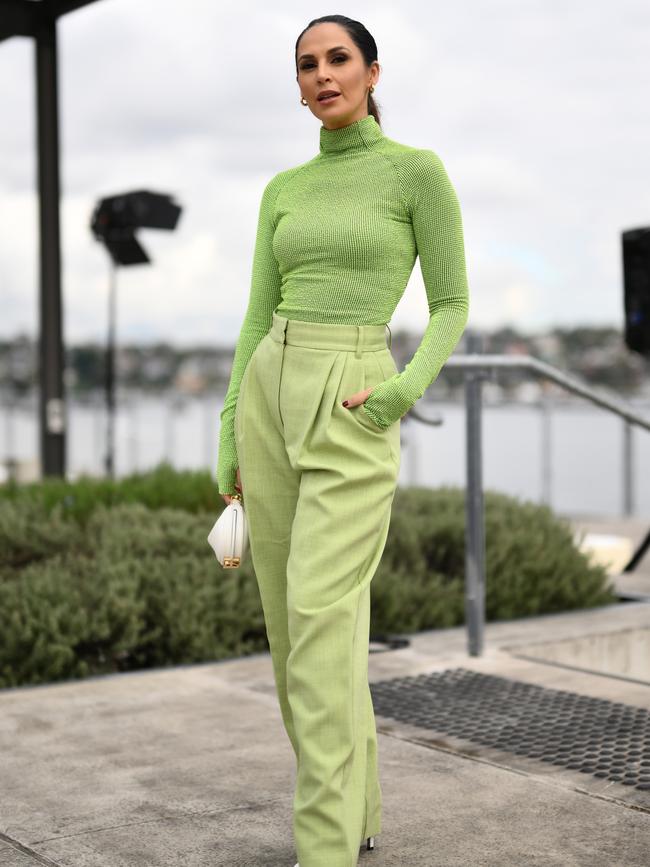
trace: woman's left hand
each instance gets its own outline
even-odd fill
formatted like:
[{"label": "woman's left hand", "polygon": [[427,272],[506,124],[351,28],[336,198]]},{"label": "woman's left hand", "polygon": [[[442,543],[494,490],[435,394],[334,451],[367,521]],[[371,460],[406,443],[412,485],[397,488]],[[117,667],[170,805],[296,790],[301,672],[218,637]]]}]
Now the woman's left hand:
[{"label": "woman's left hand", "polygon": [[365,402],[372,390],[372,387],[364,390],[353,395],[342,402],[344,407],[349,408],[356,406]]}]

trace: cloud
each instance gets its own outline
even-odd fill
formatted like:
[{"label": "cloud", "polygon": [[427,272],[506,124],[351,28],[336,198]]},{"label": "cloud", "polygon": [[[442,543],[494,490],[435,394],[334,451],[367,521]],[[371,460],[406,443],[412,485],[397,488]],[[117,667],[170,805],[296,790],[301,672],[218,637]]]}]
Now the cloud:
[{"label": "cloud", "polygon": [[[443,8],[411,0],[398,5],[357,3],[353,12],[376,36],[382,70],[376,94],[386,135],[399,141],[438,152],[461,201],[471,293],[470,325],[496,327],[506,318],[523,329],[582,322],[623,324],[619,233],[628,226],[649,224],[650,192],[644,182],[650,138],[643,83],[650,29],[650,7],[641,0],[585,2],[494,0],[489,5],[463,0]],[[94,4],[65,16],[59,24],[59,63],[62,208],[61,214],[65,339],[105,336],[108,263],[87,225],[95,202],[104,195],[141,188],[173,194],[185,209],[175,233],[149,231],[141,236],[154,261],[151,266],[121,270],[118,278],[120,339],[234,342],[246,308],[259,200],[266,181],[276,172],[310,159],[318,150],[318,120],[300,104],[294,64],[294,43],[308,21],[322,12],[299,2],[218,4],[205,0],[160,5],[159,0],[114,0]],[[37,329],[38,255],[34,108],[33,45],[26,38],[0,42],[0,105],[5,122],[0,140],[0,337]],[[424,331],[426,300],[418,267],[390,324]]]}]

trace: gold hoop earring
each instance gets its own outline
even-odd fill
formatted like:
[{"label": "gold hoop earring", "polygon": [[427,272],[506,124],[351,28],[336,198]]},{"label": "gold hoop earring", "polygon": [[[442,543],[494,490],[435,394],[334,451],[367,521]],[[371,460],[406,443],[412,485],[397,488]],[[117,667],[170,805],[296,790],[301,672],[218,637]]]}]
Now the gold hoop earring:
[{"label": "gold hoop earring", "polygon": [[375,88],[374,85],[370,85],[369,92],[372,93],[373,93]]},{"label": "gold hoop earring", "polygon": [[302,105],[306,106],[307,104],[308,106],[308,101],[303,97],[301,97],[300,101]]}]

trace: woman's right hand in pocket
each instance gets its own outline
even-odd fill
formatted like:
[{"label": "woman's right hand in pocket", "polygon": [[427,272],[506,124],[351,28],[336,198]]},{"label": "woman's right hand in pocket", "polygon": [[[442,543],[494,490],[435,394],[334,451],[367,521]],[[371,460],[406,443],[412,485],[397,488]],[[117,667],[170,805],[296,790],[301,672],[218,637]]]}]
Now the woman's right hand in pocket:
[{"label": "woman's right hand in pocket", "polygon": [[[235,484],[235,488],[237,493],[241,495],[243,500],[243,493],[241,484],[240,470],[238,466],[236,473],[237,480]],[[228,494],[222,494],[223,497],[227,505],[231,503],[232,495]]]}]

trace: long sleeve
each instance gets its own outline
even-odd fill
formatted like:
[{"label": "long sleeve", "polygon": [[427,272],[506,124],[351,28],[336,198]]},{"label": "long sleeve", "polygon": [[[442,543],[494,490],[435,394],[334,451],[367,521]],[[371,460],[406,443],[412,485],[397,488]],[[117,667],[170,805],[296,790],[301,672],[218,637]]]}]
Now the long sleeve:
[{"label": "long sleeve", "polygon": [[229,384],[220,416],[221,421],[217,473],[218,490],[222,494],[235,494],[236,473],[238,465],[234,427],[234,416],[241,380],[249,360],[258,344],[268,331],[272,321],[272,313],[281,301],[281,277],[272,246],[274,230],[273,210],[276,198],[286,172],[280,172],[267,183],[261,200],[253,259],[249,301],[235,350]]},{"label": "long sleeve", "polygon": [[428,302],[429,320],[421,342],[413,356],[400,373],[395,374],[375,387],[363,405],[365,411],[380,427],[387,427],[407,412],[424,393],[437,376],[458,342],[466,326],[469,309],[469,298],[461,214],[458,198],[440,159],[432,150],[420,149],[396,167],[401,180],[406,204],[409,210]]}]

